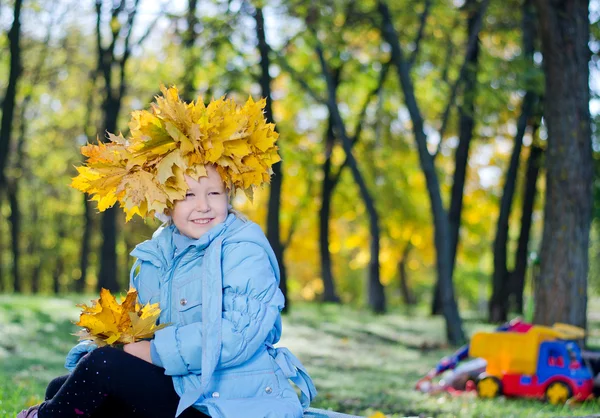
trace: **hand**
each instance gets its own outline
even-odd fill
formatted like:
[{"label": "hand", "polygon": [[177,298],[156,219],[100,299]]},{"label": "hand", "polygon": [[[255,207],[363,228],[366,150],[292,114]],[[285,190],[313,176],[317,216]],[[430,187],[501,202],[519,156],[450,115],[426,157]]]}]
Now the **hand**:
[{"label": "hand", "polygon": [[125,344],[123,348],[124,351],[129,354],[151,363],[152,363],[150,345],[150,341],[140,341],[133,343]]}]

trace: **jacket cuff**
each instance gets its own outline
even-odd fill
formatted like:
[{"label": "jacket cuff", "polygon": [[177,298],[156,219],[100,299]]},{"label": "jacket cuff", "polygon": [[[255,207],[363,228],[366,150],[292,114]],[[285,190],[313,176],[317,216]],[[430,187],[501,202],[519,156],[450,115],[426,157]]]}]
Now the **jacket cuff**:
[{"label": "jacket cuff", "polygon": [[165,369],[165,375],[181,375],[189,373],[187,367],[180,353],[177,335],[178,326],[169,326],[156,332],[154,337],[153,344],[156,350],[157,356]]},{"label": "jacket cuff", "polygon": [[159,367],[160,367],[164,368],[163,364],[161,360],[157,350],[155,346],[154,340],[151,341],[150,351],[151,359],[153,364]]}]

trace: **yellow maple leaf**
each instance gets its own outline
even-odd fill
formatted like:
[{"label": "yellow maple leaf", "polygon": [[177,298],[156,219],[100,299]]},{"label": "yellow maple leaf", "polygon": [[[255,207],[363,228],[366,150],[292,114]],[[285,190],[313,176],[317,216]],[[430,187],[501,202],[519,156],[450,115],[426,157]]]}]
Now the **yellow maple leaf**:
[{"label": "yellow maple leaf", "polygon": [[159,305],[155,304],[142,306],[137,303],[137,292],[134,288],[129,290],[122,303],[118,303],[109,290],[103,288],[100,293],[100,298],[92,301],[92,305],[88,306],[84,304],[78,305],[82,310],[79,321],[75,325],[85,328],[76,334],[80,340],[90,340],[99,346],[130,343],[153,337],[155,331],[163,328],[169,324],[156,325],[160,312]]},{"label": "yellow maple leaf", "polygon": [[368,418],[386,418],[386,415],[379,411],[374,412],[376,413],[371,414]]},{"label": "yellow maple leaf", "polygon": [[179,167],[184,171],[187,169],[187,165],[179,150],[175,149],[168,154],[158,163],[156,167],[157,173],[157,180],[162,184],[166,183],[169,178],[175,175],[173,169],[174,164]]}]

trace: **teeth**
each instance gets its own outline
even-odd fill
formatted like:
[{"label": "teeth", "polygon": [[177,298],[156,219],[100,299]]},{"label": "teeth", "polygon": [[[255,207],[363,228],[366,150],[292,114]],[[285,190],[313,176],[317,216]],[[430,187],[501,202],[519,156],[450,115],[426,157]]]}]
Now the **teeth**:
[{"label": "teeth", "polygon": [[210,219],[201,219],[197,220],[193,220],[192,222],[196,224],[206,224],[210,222],[212,220]]}]

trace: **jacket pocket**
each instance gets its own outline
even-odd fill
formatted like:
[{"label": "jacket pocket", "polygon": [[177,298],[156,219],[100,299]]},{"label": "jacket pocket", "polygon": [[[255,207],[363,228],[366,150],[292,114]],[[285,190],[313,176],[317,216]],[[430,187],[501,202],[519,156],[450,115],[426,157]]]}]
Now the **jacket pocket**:
[{"label": "jacket pocket", "polygon": [[278,397],[281,391],[278,379],[273,369],[262,370],[242,372],[237,371],[225,372],[215,372],[212,382],[209,386],[208,397],[212,397],[215,400],[225,400],[251,398],[264,396],[271,397]]},{"label": "jacket pocket", "polygon": [[181,324],[185,325],[196,322],[202,322],[202,303],[201,292],[199,288],[199,283],[191,281],[177,289],[175,300],[173,302],[178,313]]}]

